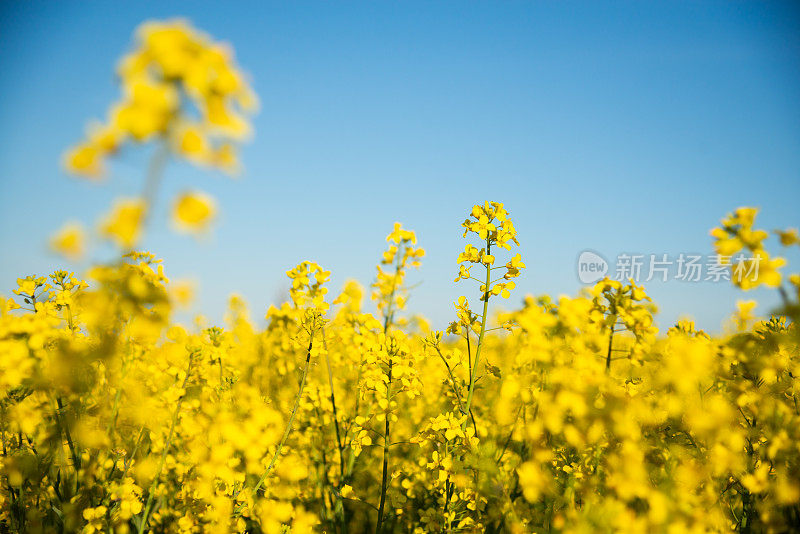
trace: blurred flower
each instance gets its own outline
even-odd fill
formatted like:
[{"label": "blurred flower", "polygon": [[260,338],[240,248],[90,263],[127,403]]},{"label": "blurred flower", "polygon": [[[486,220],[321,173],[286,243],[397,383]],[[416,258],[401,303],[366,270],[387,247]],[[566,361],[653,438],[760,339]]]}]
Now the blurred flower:
[{"label": "blurred flower", "polygon": [[238,165],[232,143],[248,139],[252,130],[248,117],[258,109],[257,98],[235,63],[230,46],[215,41],[183,20],[146,22],[136,31],[136,47],[121,60],[117,69],[122,92],[120,100],[111,106],[105,123],[91,123],[84,141],[67,151],[63,163],[70,172],[96,179],[104,175],[104,162],[127,142],[142,143],[157,139],[167,143],[173,153],[195,164],[214,167],[229,173],[236,172]]},{"label": "blurred flower", "polygon": [[76,260],[83,256],[86,246],[86,237],[83,227],[77,223],[71,222],[66,224],[53,235],[50,240],[50,246],[52,250],[72,260]]},{"label": "blurred flower", "polygon": [[185,232],[200,232],[206,230],[216,215],[216,207],[214,199],[209,195],[202,192],[185,192],[178,196],[173,206],[173,221],[178,229]]},{"label": "blurred flower", "polygon": [[110,213],[105,217],[100,226],[100,231],[102,235],[117,243],[120,247],[128,249],[134,247],[138,241],[141,234],[143,224],[146,211],[145,204],[141,199],[129,198],[127,199],[118,199],[115,204]]}]

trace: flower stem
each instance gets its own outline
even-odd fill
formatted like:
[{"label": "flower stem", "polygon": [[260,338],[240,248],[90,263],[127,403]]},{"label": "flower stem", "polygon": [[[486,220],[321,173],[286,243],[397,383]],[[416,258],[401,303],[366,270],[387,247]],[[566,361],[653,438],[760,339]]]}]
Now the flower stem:
[{"label": "flower stem", "polygon": [[[344,461],[344,444],[342,440],[335,397],[333,374],[331,366],[330,357],[327,351],[327,344],[324,327],[322,333],[329,381],[331,391],[330,398],[332,404],[332,408],[335,432],[336,441],[339,459],[339,469],[340,473],[339,480],[339,490],[344,483],[345,474]],[[341,524],[342,533],[347,531],[346,512],[345,512],[341,497],[336,500],[335,512]]]},{"label": "flower stem", "polygon": [[606,361],[606,373],[610,373],[612,351],[613,343],[613,337],[615,330],[614,331],[616,319],[610,326],[608,341],[608,345]]},{"label": "flower stem", "polygon": [[297,395],[295,399],[294,405],[281,440],[266,470],[254,488],[253,493],[257,494],[269,474],[273,468],[282,449],[291,431],[294,418],[299,407],[300,400],[303,394],[310,363],[311,353],[313,345],[313,331],[310,337],[305,364]]},{"label": "flower stem", "polygon": [[[383,524],[386,494],[388,489],[388,468],[390,440],[390,417],[388,405],[385,414],[385,424],[383,457],[381,491],[376,526],[376,534],[380,533]],[[398,250],[396,256],[395,271],[395,275],[388,301],[387,310],[384,322],[384,337],[388,334],[389,329],[392,324],[393,315],[392,306],[397,289],[397,279],[400,273],[402,264],[401,255],[402,250]],[[387,388],[387,403],[391,403],[392,363],[391,354],[388,361]]]},{"label": "flower stem", "polygon": [[[147,531],[147,524],[148,518],[153,502],[154,494],[163,469],[166,458],[173,438],[185,392],[178,400],[172,419],[168,438],[164,446],[155,478],[152,483],[148,492],[148,497],[143,514],[138,526],[138,533],[141,534]],[[186,374],[181,389],[185,389],[190,376],[194,353],[190,351],[189,358],[189,362]]]},{"label": "flower stem", "polygon": [[[387,406],[387,411],[385,414],[385,426],[384,439],[383,458],[382,473],[381,492],[378,511],[378,515],[375,533],[380,534],[383,523],[386,495],[388,488],[388,468],[390,440],[390,414]],[[387,402],[391,402],[392,363],[392,359],[389,360],[387,390]]]},{"label": "flower stem", "polygon": [[[465,408],[466,413],[470,413],[474,393],[476,374],[486,329],[486,324],[488,312],[488,304],[490,295],[491,269],[491,265],[486,265],[486,282],[483,301],[483,309],[481,321],[481,327],[475,352],[475,356],[472,368],[470,370],[470,383]],[[491,242],[487,237],[487,255],[491,254]],[[462,424],[462,431],[466,428],[468,419],[467,417]]]},{"label": "flower stem", "polygon": [[156,197],[163,175],[164,169],[169,159],[169,147],[168,143],[165,139],[156,148],[149,162],[145,183],[142,191],[141,198],[145,205],[145,219],[142,226],[146,226],[151,216]]}]

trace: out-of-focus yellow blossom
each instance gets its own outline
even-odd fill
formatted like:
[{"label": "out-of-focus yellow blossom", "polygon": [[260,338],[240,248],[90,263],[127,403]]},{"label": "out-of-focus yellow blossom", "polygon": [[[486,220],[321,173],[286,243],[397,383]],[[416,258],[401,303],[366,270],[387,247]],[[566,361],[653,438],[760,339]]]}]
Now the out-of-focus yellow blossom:
[{"label": "out-of-focus yellow blossom", "polygon": [[185,192],[178,196],[173,206],[173,220],[176,226],[182,231],[195,233],[205,231],[216,216],[216,207],[214,199],[205,193],[199,192]]},{"label": "out-of-focus yellow blossom", "polygon": [[745,300],[738,300],[736,304],[737,309],[733,317],[733,320],[736,327],[737,331],[747,331],[750,327],[755,319],[755,314],[753,313],[757,305],[757,302],[753,300],[743,301]]},{"label": "out-of-focus yellow blossom", "polygon": [[51,237],[50,242],[51,249],[71,260],[76,260],[82,257],[85,252],[86,244],[86,238],[84,230],[82,226],[76,223],[67,223]]},{"label": "out-of-focus yellow blossom", "polygon": [[[372,287],[374,310],[367,309],[360,284],[348,280],[329,315],[326,285],[332,273],[307,260],[286,272],[291,283],[284,303],[269,307],[265,324],[254,323],[242,298],[233,296],[221,324],[198,319],[192,327],[181,326],[173,315],[188,293],[184,284],[169,281],[164,264],[149,252],[129,252],[115,262],[90,268],[86,283],[67,270],[18,278],[13,299],[0,299],[0,531],[87,532],[516,532],[790,532],[796,530],[800,498],[800,424],[798,328],[800,293],[784,291],[781,314],[757,320],[754,301],[739,303],[732,332],[710,336],[686,318],[661,335],[654,322],[655,307],[645,289],[634,282],[605,279],[575,297],[526,296],[519,307],[490,315],[490,298],[508,295],[525,265],[520,254],[504,257],[517,235],[502,203],[476,205],[465,225],[482,243],[468,246],[459,258],[459,279],[479,280],[479,299],[457,298],[454,321],[442,332],[408,311],[414,289],[407,279],[424,255],[415,233],[396,223],[388,237]],[[106,224],[108,235],[126,247],[134,243],[146,210],[139,200],[119,205]],[[733,230],[724,246],[767,255],[762,234],[752,230],[754,210],[739,210],[724,223]],[[179,31],[153,37],[157,48],[182,39]],[[188,205],[186,219],[195,224],[207,217]],[[180,70],[181,58],[166,58],[164,68]],[[800,291],[800,274],[787,278]]]},{"label": "out-of-focus yellow blossom", "polygon": [[[786,263],[784,258],[772,258],[764,248],[763,243],[770,234],[766,231],[753,228],[758,209],[750,207],[741,207],[721,220],[722,226],[711,230],[710,235],[715,238],[714,245],[721,263],[731,265],[731,281],[743,290],[756,288],[763,284],[769,287],[779,287],[781,283],[781,276],[779,269]],[[796,231],[789,230],[785,232],[777,232],[784,246],[788,246],[796,242]],[[739,252],[738,258],[733,256]]]},{"label": "out-of-focus yellow blossom", "polygon": [[177,307],[186,307],[190,305],[194,298],[195,294],[195,284],[190,281],[175,281],[170,288],[170,294],[174,302]]},{"label": "out-of-focus yellow blossom", "polygon": [[103,236],[113,241],[123,249],[130,249],[136,245],[142,233],[147,209],[143,201],[133,198],[117,199],[111,211],[100,224],[100,231]]},{"label": "out-of-focus yellow blossom", "polygon": [[[65,157],[65,166],[72,172],[96,178],[103,173],[105,160],[128,142],[146,142],[156,139],[166,142],[174,153],[194,163],[233,171],[237,166],[230,142],[247,138],[251,129],[247,117],[257,109],[257,101],[244,76],[235,64],[232,51],[228,46],[214,41],[182,20],[145,22],[137,31],[134,49],[123,58],[117,68],[123,97],[110,108],[106,124],[91,124],[86,140],[69,151]],[[190,118],[198,114],[200,119]]]},{"label": "out-of-focus yellow blossom", "polygon": [[778,230],[775,232],[779,237],[781,244],[786,247],[794,245],[800,245],[800,234],[796,228],[790,228],[786,230]]},{"label": "out-of-focus yellow blossom", "polygon": [[[377,279],[373,286],[372,300],[377,301],[378,311],[383,315],[385,324],[390,325],[395,321],[397,312],[404,308],[407,299],[404,284],[408,267],[419,267],[425,252],[423,248],[416,246],[416,236],[414,232],[402,228],[401,223],[395,223],[392,232],[387,236],[386,240],[390,245],[384,253],[380,264],[377,268]],[[383,266],[391,266],[391,270],[384,270]]]},{"label": "out-of-focus yellow blossom", "polygon": [[[240,166],[237,155],[237,145],[251,135],[250,117],[257,109],[257,100],[246,79],[236,64],[230,47],[214,40],[182,20],[144,22],[137,31],[134,47],[120,62],[117,70],[122,94],[119,100],[111,105],[104,122],[92,121],[82,142],[66,151],[62,161],[69,172],[95,179],[104,177],[107,160],[126,146],[149,143],[154,144],[139,207],[130,200],[119,200],[110,218],[100,227],[100,233],[116,242],[124,250],[137,245],[145,218],[153,208],[164,169],[171,158],[180,158],[200,166],[218,169],[230,174],[236,173]],[[206,229],[216,212],[213,200],[206,195],[184,193],[175,200],[175,220],[178,230],[196,232]]]}]

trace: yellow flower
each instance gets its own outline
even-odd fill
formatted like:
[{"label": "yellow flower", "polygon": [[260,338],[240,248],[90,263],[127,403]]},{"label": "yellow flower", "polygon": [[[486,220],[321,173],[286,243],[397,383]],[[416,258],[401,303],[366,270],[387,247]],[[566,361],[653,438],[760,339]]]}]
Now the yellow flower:
[{"label": "yellow flower", "polygon": [[[491,271],[501,267],[492,267],[496,261],[496,250],[493,246],[510,251],[512,243],[519,245],[516,236],[516,231],[507,211],[502,203],[486,201],[483,205],[474,205],[470,213],[469,218],[462,223],[465,238],[472,231],[487,245],[480,249],[471,244],[467,244],[464,250],[457,258],[457,263],[481,263],[486,269],[486,276],[491,278]],[[482,294],[481,300],[486,300],[490,297],[499,295],[508,299],[511,291],[516,285],[510,281],[492,286],[481,283],[480,290]],[[520,270],[526,267],[521,259],[522,255],[518,254],[505,264],[506,272],[502,278],[506,280],[519,276]],[[461,264],[455,282],[471,278],[469,269]]]},{"label": "yellow flower", "polygon": [[176,135],[177,139],[177,145],[176,150],[191,160],[202,163],[207,163],[211,153],[211,148],[207,138],[203,133],[199,125],[191,123],[187,123],[183,127],[179,129]]},{"label": "yellow flower", "polygon": [[111,211],[100,224],[100,231],[102,235],[112,240],[119,246],[123,248],[132,248],[138,241],[142,231],[146,209],[144,202],[140,199],[129,199],[120,199],[116,201]]},{"label": "yellow flower", "polygon": [[496,229],[495,225],[489,222],[489,218],[485,215],[481,215],[477,222],[471,224],[471,230],[477,233],[481,239],[487,239],[489,232],[497,230]]},{"label": "yellow flower", "polygon": [[[103,161],[127,140],[142,143],[156,139],[168,141],[172,151],[196,164],[214,166],[226,172],[234,172],[237,168],[235,155],[231,143],[246,139],[252,131],[248,116],[257,110],[257,100],[245,77],[235,64],[231,49],[223,44],[214,42],[206,35],[194,29],[185,20],[146,22],[137,30],[136,48],[119,62],[118,71],[122,92],[121,98],[110,107],[106,123],[92,128],[86,141],[69,150],[65,156],[65,166],[71,172],[97,178],[103,173]],[[192,109],[198,113],[187,112]]]},{"label": "yellow flower", "polygon": [[51,249],[60,254],[70,259],[75,260],[83,256],[85,249],[85,233],[82,226],[76,223],[67,223],[51,238],[50,243]]},{"label": "yellow flower", "polygon": [[216,208],[214,199],[210,195],[200,192],[186,192],[178,196],[173,206],[173,220],[177,228],[186,232],[200,232],[206,230],[216,215]]},{"label": "yellow flower", "polygon": [[103,172],[103,160],[104,154],[98,147],[91,143],[87,142],[73,147],[65,154],[64,161],[65,167],[71,172],[93,178],[100,178]]},{"label": "yellow flower", "polygon": [[287,276],[292,280],[292,286],[290,289],[290,296],[296,308],[300,309],[307,306],[314,309],[317,309],[323,312],[329,310],[329,305],[323,300],[328,291],[324,284],[330,279],[330,271],[325,271],[322,267],[315,263],[310,261],[304,261],[296,266],[295,268],[286,272]]},{"label": "yellow flower", "polygon": [[732,276],[733,283],[744,290],[748,290],[756,288],[762,284],[774,288],[780,286],[782,277],[779,270],[787,261],[783,258],[770,258],[769,254],[763,250],[757,250],[751,258],[741,258],[731,264]]},{"label": "yellow flower", "polygon": [[17,281],[18,289],[13,290],[14,293],[21,296],[34,297],[37,290],[41,287],[45,287],[46,292],[49,286],[45,286],[46,278],[42,277],[28,276],[24,278],[18,278]]},{"label": "yellow flower", "polygon": [[520,275],[520,270],[526,268],[526,264],[522,262],[520,254],[516,254],[506,265],[507,271],[503,278],[509,279]]},{"label": "yellow flower", "polygon": [[782,245],[787,247],[794,245],[800,245],[800,234],[796,228],[790,228],[784,231],[779,230],[775,232],[779,237]]},{"label": "yellow flower", "polygon": [[210,164],[231,175],[236,174],[239,170],[239,161],[237,157],[237,148],[231,143],[222,142],[217,148],[212,151],[210,158]]}]

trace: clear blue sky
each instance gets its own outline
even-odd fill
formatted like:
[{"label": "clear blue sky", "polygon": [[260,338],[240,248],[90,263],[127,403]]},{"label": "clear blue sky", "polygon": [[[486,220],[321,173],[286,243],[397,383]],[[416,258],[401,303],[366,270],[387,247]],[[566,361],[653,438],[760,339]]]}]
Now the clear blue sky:
[{"label": "clear blue sky", "polygon": [[[45,272],[65,263],[46,252],[46,238],[68,218],[92,225],[117,195],[138,193],[148,149],[130,151],[112,166],[111,180],[101,187],[65,176],[59,165],[62,150],[80,139],[88,119],[101,118],[118,92],[111,69],[130,45],[133,28],[146,19],[180,16],[235,47],[238,62],[251,76],[263,108],[255,120],[255,137],[242,153],[246,174],[234,181],[179,163],[169,165],[154,227],[144,246],[166,260],[168,276],[197,280],[200,294],[195,308],[218,322],[229,293],[243,293],[258,319],[286,286],[284,271],[306,258],[334,271],[332,294],[351,276],[368,285],[394,220],[414,230],[428,252],[409,306],[443,328],[452,315],[452,301],[465,291],[474,298],[477,289],[452,283],[463,242],[459,225],[472,204],[488,198],[505,202],[516,223],[527,267],[512,301],[526,293],[573,294],[581,287],[575,272],[576,255],[588,248],[612,258],[622,251],[646,254],[711,253],[708,231],[727,212],[740,205],[760,206],[761,227],[800,226],[800,11],[795,3],[725,2],[255,2],[248,4],[209,2],[2,2],[0,21],[0,293],[11,294],[16,276]],[[647,286],[661,307],[660,324],[666,326],[684,312],[696,318],[701,327],[716,331],[739,297],[760,299],[762,312],[778,301],[773,290],[743,295],[726,284],[666,282]],[[218,198],[222,214],[211,237],[199,243],[166,230],[167,199],[186,186],[208,191]]]}]

